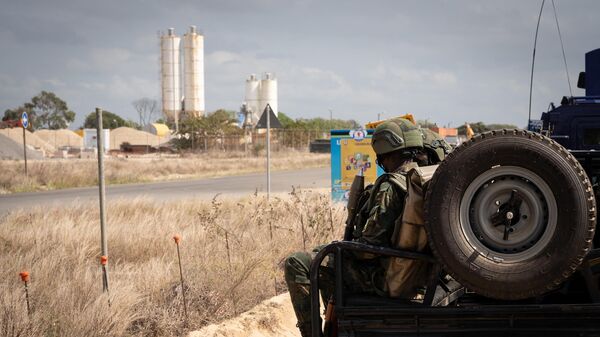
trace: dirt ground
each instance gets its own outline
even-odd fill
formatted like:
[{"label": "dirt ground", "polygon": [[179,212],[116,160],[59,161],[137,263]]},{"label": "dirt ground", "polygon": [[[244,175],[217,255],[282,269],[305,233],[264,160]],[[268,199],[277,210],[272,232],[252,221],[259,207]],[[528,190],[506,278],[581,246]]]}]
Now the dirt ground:
[{"label": "dirt ground", "polygon": [[295,325],[296,320],[288,293],[284,293],[264,301],[250,310],[232,319],[216,324],[206,326],[200,330],[189,333],[187,337],[277,337],[300,337],[299,332]]}]

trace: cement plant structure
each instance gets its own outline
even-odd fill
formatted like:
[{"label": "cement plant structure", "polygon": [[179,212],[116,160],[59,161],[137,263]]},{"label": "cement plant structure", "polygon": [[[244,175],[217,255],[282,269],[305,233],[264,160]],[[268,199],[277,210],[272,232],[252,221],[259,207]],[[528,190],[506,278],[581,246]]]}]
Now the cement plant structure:
[{"label": "cement plant structure", "polygon": [[268,103],[277,117],[278,115],[278,93],[277,80],[272,73],[265,73],[262,80],[258,79],[255,74],[250,75],[246,81],[245,90],[245,99],[244,104],[251,120],[246,122],[247,124],[255,125],[264,111],[264,110]]},{"label": "cement plant structure", "polygon": [[[162,99],[162,109],[166,118],[177,123],[181,118],[181,111],[186,116],[193,116],[197,117],[205,115],[204,76],[204,36],[198,33],[195,26],[191,26],[188,32],[184,34],[183,39],[176,35],[173,28],[169,28],[167,34],[160,35],[161,57],[161,77]],[[183,62],[181,62],[181,54],[183,48]]]}]

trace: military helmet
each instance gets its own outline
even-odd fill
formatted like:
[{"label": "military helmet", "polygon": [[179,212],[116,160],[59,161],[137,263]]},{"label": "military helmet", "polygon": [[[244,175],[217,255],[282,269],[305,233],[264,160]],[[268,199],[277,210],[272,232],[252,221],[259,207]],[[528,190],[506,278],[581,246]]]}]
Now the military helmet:
[{"label": "military helmet", "polygon": [[403,149],[414,148],[423,148],[423,136],[419,129],[411,122],[405,119],[399,118],[395,118],[382,123],[377,126],[372,137],[372,146],[377,155],[380,155]]},{"label": "military helmet", "polygon": [[421,129],[424,138],[423,143],[424,148],[425,148],[430,156],[432,155],[436,156],[431,161],[435,163],[442,161],[445,157],[452,149],[450,145],[437,133],[427,128],[423,128],[425,129]]}]

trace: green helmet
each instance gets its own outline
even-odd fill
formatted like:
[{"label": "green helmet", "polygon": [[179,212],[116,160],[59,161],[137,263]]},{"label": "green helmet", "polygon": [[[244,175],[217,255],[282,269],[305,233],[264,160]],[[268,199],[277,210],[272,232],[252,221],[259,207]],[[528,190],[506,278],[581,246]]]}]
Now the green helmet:
[{"label": "green helmet", "polygon": [[372,146],[377,155],[381,155],[398,150],[412,148],[423,148],[423,137],[421,131],[411,122],[405,119],[399,118],[394,118],[383,123],[377,126],[372,137]]},{"label": "green helmet", "polygon": [[424,147],[427,151],[430,157],[433,155],[435,158],[431,158],[431,162],[436,163],[441,162],[445,157],[451,150],[451,146],[437,133],[429,129],[425,128],[421,130],[424,137],[423,143]]}]

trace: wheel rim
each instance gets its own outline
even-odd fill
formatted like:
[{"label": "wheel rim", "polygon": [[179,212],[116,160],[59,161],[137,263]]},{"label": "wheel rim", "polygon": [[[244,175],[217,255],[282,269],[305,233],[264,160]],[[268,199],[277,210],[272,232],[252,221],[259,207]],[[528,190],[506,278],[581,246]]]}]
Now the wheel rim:
[{"label": "wheel rim", "polygon": [[461,200],[460,207],[460,214],[459,231],[472,249],[484,256],[497,262],[512,263],[528,260],[540,254],[549,243],[556,229],[557,217],[556,201],[551,189],[545,181],[536,174],[525,168],[513,166],[496,166],[479,175],[467,188]]}]

